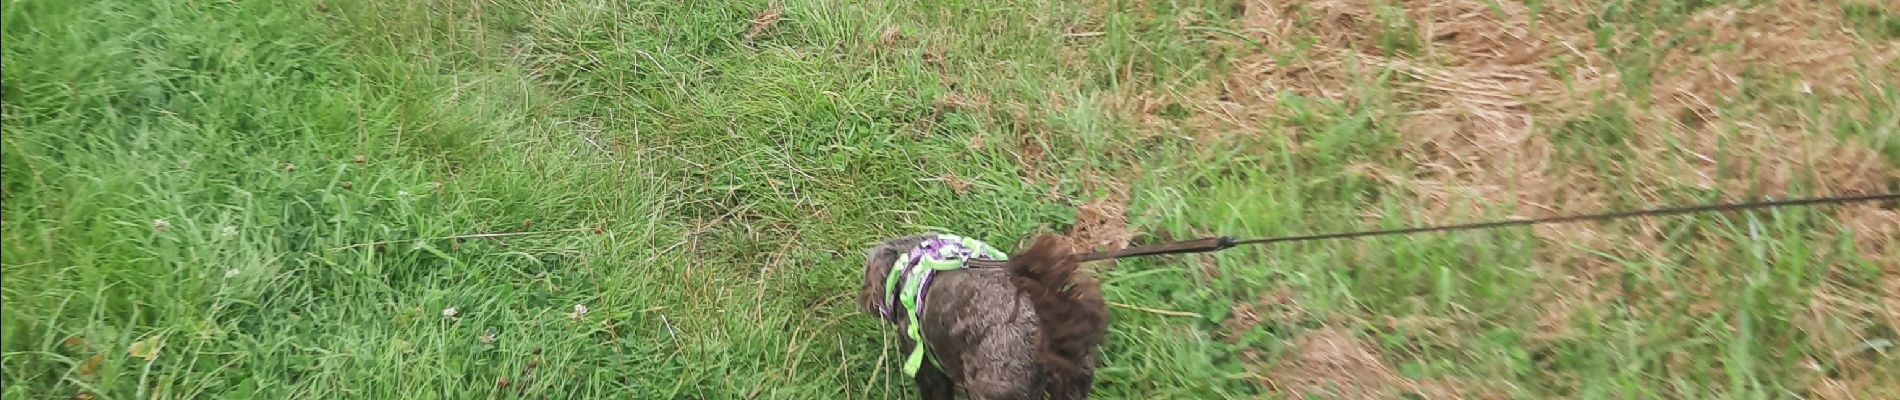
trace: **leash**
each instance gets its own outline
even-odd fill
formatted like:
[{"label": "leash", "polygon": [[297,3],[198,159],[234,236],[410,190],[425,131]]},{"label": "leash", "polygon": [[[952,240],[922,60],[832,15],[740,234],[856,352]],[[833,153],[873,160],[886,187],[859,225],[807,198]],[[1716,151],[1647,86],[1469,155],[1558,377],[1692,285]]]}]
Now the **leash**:
[{"label": "leash", "polygon": [[1215,252],[1242,245],[1262,245],[1280,243],[1455,231],[1475,230],[1517,226],[1524,226],[1609,220],[1640,217],[1749,210],[1800,206],[1835,205],[1865,202],[1900,201],[1900,193],[1881,193],[1735,203],[1721,203],[1538,218],[1522,218],[1463,224],[1286,236],[1239,240],[1229,236],[1213,237],[1125,248],[1120,250],[1077,254],[1083,262],[1146,256]]}]

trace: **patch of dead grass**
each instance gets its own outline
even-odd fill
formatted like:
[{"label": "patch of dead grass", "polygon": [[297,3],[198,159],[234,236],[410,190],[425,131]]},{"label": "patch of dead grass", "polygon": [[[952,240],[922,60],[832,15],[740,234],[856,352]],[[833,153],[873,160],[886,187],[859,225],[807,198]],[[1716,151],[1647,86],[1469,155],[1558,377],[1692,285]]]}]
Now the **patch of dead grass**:
[{"label": "patch of dead grass", "polygon": [[[1900,41],[1868,42],[1848,34],[1838,14],[1821,3],[1781,2],[1768,7],[1745,9],[1726,4],[1691,15],[1684,32],[1707,32],[1707,37],[1696,39],[1711,45],[1734,44],[1736,50],[1680,49],[1664,53],[1650,89],[1652,110],[1632,115],[1638,131],[1633,172],[1641,175],[1639,182],[1650,186],[1681,185],[1744,195],[1786,196],[1794,193],[1797,183],[1809,183],[1808,191],[1824,193],[1863,193],[1883,191],[1889,177],[1900,175],[1880,154],[1861,144],[1811,131],[1819,125],[1797,110],[1782,105],[1738,98],[1744,81],[1743,71],[1757,71],[1754,75],[1796,77],[1799,92],[1829,101],[1862,102],[1871,85],[1860,72],[1866,69],[1891,69],[1900,57]],[[1666,166],[1688,165],[1690,175]]]},{"label": "patch of dead grass", "polygon": [[[1109,251],[1123,249],[1134,236],[1134,232],[1128,228],[1125,201],[1125,189],[1111,191],[1107,195],[1087,201],[1076,208],[1075,221],[1066,235],[1077,245],[1078,251]],[[1109,184],[1114,187],[1122,187],[1118,184]]]},{"label": "patch of dead grass", "polygon": [[[1832,274],[1818,284],[1812,294],[1806,312],[1795,315],[1794,324],[1802,329],[1810,346],[1817,350],[1805,363],[1807,368],[1799,370],[1801,380],[1808,382],[1806,392],[1813,399],[1849,399],[1874,398],[1880,390],[1894,391],[1878,383],[1880,376],[1891,376],[1893,368],[1900,365],[1880,358],[1892,356],[1864,348],[1872,340],[1889,339],[1869,336],[1857,328],[1866,325],[1900,326],[1900,284],[1900,278],[1890,264],[1882,272],[1881,282],[1874,283],[1875,289],[1872,293],[1851,288],[1868,286],[1841,281],[1855,278]],[[1900,230],[1900,219],[1888,229]]]},{"label": "patch of dead grass", "polygon": [[[1546,172],[1552,150],[1547,138],[1534,134],[1534,108],[1552,93],[1562,91],[1559,84],[1534,63],[1557,48],[1547,36],[1553,29],[1530,30],[1530,12],[1520,4],[1488,4],[1476,1],[1408,1],[1400,3],[1428,42],[1422,60],[1379,56],[1355,46],[1380,29],[1364,22],[1373,15],[1370,1],[1332,1],[1312,3],[1260,0],[1245,3],[1244,30],[1278,51],[1292,51],[1293,38],[1308,34],[1325,38],[1296,58],[1276,57],[1271,52],[1247,58],[1221,85],[1211,108],[1221,112],[1200,114],[1214,116],[1213,125],[1248,126],[1246,121],[1273,117],[1276,93],[1287,92],[1353,104],[1351,82],[1364,79],[1367,69],[1388,69],[1410,77],[1398,87],[1418,107],[1400,124],[1408,157],[1419,167],[1417,171],[1377,173],[1389,183],[1398,184],[1430,200],[1428,214],[1445,216],[1454,206],[1465,210],[1451,215],[1468,216],[1508,195],[1508,204],[1528,203],[1539,208],[1560,208],[1553,200],[1579,198],[1562,195],[1568,186]],[[1306,25],[1298,22],[1302,14],[1320,19]]]},{"label": "patch of dead grass", "polygon": [[783,14],[783,9],[775,3],[756,15],[750,21],[750,25],[744,37],[749,40],[761,36],[781,21]]},{"label": "patch of dead grass", "polygon": [[1433,44],[1425,49],[1428,58],[1441,59],[1458,66],[1489,65],[1517,66],[1529,64],[1556,50],[1550,43],[1551,39],[1531,28],[1532,12],[1521,2],[1489,2],[1469,0],[1429,1],[1414,0],[1405,2],[1405,7],[1413,20],[1419,21],[1420,34]]},{"label": "patch of dead grass", "polygon": [[1261,378],[1269,391],[1291,398],[1319,395],[1329,398],[1354,399],[1387,399],[1410,395],[1432,399],[1508,398],[1482,389],[1485,385],[1455,380],[1421,380],[1402,377],[1374,351],[1374,347],[1347,330],[1334,326],[1302,333],[1289,344],[1289,353],[1269,366]]},{"label": "patch of dead grass", "polygon": [[[1813,3],[1778,3],[1770,7],[1744,10],[1733,6],[1720,6],[1694,13],[1683,32],[1708,32],[1699,42],[1738,45],[1734,51],[1688,48],[1664,52],[1649,88],[1649,108],[1630,114],[1635,136],[1628,139],[1631,151],[1624,163],[1636,196],[1649,204],[1677,201],[1658,194],[1666,187],[1687,187],[1728,193],[1736,199],[1764,196],[1784,197],[1806,193],[1865,193],[1886,191],[1891,177],[1900,175],[1879,153],[1860,144],[1813,131],[1820,125],[1787,106],[1739,97],[1744,81],[1765,76],[1797,76],[1802,94],[1843,102],[1859,101],[1869,86],[1856,71],[1893,64],[1895,43],[1867,43],[1845,33],[1836,15]],[[1835,216],[1855,235],[1860,256],[1892,270],[1895,216],[1871,206],[1843,207]],[[1727,279],[1716,274],[1692,272],[1682,279],[1686,293],[1661,293],[1668,302],[1688,302],[1691,314],[1706,315],[1720,311],[1713,287]],[[1636,259],[1662,257],[1654,221],[1636,221],[1638,234],[1617,235],[1614,241],[1584,245],[1580,247],[1635,249],[1618,255]],[[1860,320],[1839,304],[1817,308],[1797,322],[1817,332],[1826,321]],[[1720,238],[1699,239],[1695,245],[1716,254],[1733,245]],[[1546,318],[1566,320],[1573,303],[1558,301]],[[1813,334],[1809,343],[1818,349],[1841,346],[1841,340]],[[1567,285],[1573,299],[1586,292],[1603,293],[1589,285]],[[1563,248],[1553,256],[1588,259],[1596,257]],[[1574,243],[1541,230],[1538,235],[1553,244]],[[1566,330],[1553,322],[1546,333],[1540,320],[1540,332],[1563,336]],[[1853,382],[1852,376],[1816,387],[1842,387]],[[1826,283],[1814,290],[1818,299],[1831,297]],[[1604,82],[1614,82],[1621,77],[1598,74]],[[1742,71],[1755,71],[1755,78],[1743,78]],[[1607,70],[1608,64],[1589,68]]]},{"label": "patch of dead grass", "polygon": [[[1864,102],[1870,86],[1862,71],[1896,71],[1900,41],[1868,42],[1846,30],[1838,12],[1825,3],[1781,2],[1753,9],[1722,4],[1695,12],[1677,32],[1699,32],[1694,45],[1667,49],[1658,58],[1643,99],[1628,98],[1621,70],[1599,48],[1586,22],[1593,6],[1575,1],[1554,1],[1534,20],[1523,4],[1512,2],[1406,0],[1398,3],[1417,26],[1425,47],[1414,58],[1382,56],[1365,47],[1376,30],[1371,2],[1362,0],[1243,1],[1242,33],[1266,48],[1240,58],[1226,77],[1182,92],[1139,94],[1132,108],[1136,115],[1151,116],[1156,104],[1173,101],[1194,112],[1182,125],[1202,136],[1262,131],[1267,121],[1285,116],[1277,97],[1284,93],[1356,104],[1354,84],[1376,68],[1405,75],[1394,84],[1408,109],[1398,125],[1410,171],[1360,165],[1358,172],[1418,196],[1415,212],[1435,223],[1473,219],[1501,206],[1527,217],[1599,211],[1622,195],[1649,204],[1674,204],[1673,187],[1729,192],[1734,199],[1814,193],[1862,193],[1886,191],[1900,171],[1864,145],[1816,131],[1825,127],[1790,106],[1740,96],[1746,80],[1795,76],[1799,92],[1831,101]],[[1623,270],[1612,258],[1655,259],[1667,256],[1660,222],[1640,219],[1610,226],[1592,223],[1533,228],[1533,235],[1545,243],[1534,258],[1555,268],[1539,282],[1534,342],[1547,343],[1574,337],[1575,314],[1630,294],[1605,289]],[[1289,395],[1324,387],[1377,396],[1403,383],[1346,332],[1313,331],[1295,343],[1296,355],[1271,367],[1267,385]],[[1555,160],[1554,126],[1584,115],[1602,103],[1618,108],[1631,122],[1628,153],[1610,172]],[[1861,256],[1883,267],[1884,317],[1892,327],[1900,318],[1900,234],[1900,212],[1870,206],[1844,208],[1836,214],[1854,237]],[[1668,303],[1687,302],[1691,313],[1710,314],[1722,309],[1713,292],[1723,276],[1688,276],[1682,292],[1657,293]],[[1242,332],[1264,318],[1257,304],[1240,305],[1222,330]],[[1693,244],[1716,254],[1733,243],[1710,237]],[[1143,126],[1165,125],[1159,119],[1143,117]],[[1827,310],[1819,319],[1848,317]],[[1625,31],[1610,42],[1631,41]],[[1298,132],[1283,133],[1296,144]]]},{"label": "patch of dead grass", "polygon": [[1343,398],[1364,399],[1393,397],[1404,380],[1373,353],[1372,347],[1355,337],[1351,332],[1337,328],[1326,328],[1305,333],[1294,339],[1289,347],[1291,353],[1270,368],[1266,375],[1266,385],[1270,389],[1288,396],[1300,397],[1312,394],[1328,394]]},{"label": "patch of dead grass", "polygon": [[879,35],[879,43],[884,46],[891,46],[896,44],[900,41],[906,39],[898,26],[889,26]]},{"label": "patch of dead grass", "polygon": [[[1669,203],[1663,188],[1684,186],[1731,193],[1736,197],[1789,196],[1801,191],[1825,193],[1881,192],[1896,172],[1878,153],[1859,144],[1812,132],[1814,125],[1792,110],[1770,104],[1750,104],[1735,98],[1740,86],[1739,70],[1752,69],[1784,74],[1818,73],[1833,78],[1803,81],[1803,91],[1850,101],[1867,86],[1853,72],[1862,67],[1891,63],[1893,44],[1867,44],[1827,27],[1841,24],[1830,14],[1809,9],[1813,5],[1779,4],[1771,8],[1743,11],[1727,6],[1704,11],[1691,18],[1691,30],[1709,30],[1713,42],[1742,42],[1739,52],[1692,52],[1679,50],[1666,53],[1650,89],[1654,108],[1631,113],[1634,130],[1624,172],[1633,175],[1634,195],[1646,203]],[[1477,34],[1432,33],[1432,48],[1452,59],[1443,66],[1423,66],[1407,61],[1358,54],[1368,62],[1409,74],[1421,83],[1404,88],[1418,97],[1420,107],[1400,130],[1407,141],[1406,154],[1416,167],[1411,172],[1375,174],[1426,199],[1420,209],[1429,217],[1468,218],[1487,205],[1514,204],[1520,215],[1601,210],[1608,195],[1604,172],[1553,163],[1549,130],[1535,122],[1573,119],[1582,94],[1601,93],[1622,84],[1602,57],[1580,56],[1585,65],[1564,85],[1520,54],[1554,54],[1552,43],[1574,51],[1578,45],[1542,38],[1522,29],[1524,21],[1507,18],[1465,18],[1480,14],[1469,5],[1450,2],[1422,7],[1406,5],[1428,30],[1448,27]],[[1535,235],[1546,242],[1537,258],[1556,265],[1571,265],[1561,277],[1584,276],[1581,281],[1556,283],[1541,326],[1557,327],[1577,305],[1563,300],[1598,302],[1602,292],[1594,283],[1618,267],[1580,249],[1612,249],[1615,256],[1636,259],[1663,256],[1656,221],[1635,221],[1636,234],[1605,234],[1596,223],[1536,228]],[[1568,21],[1546,20],[1554,32],[1583,32]],[[1869,257],[1890,253],[1878,244],[1863,243],[1860,250]],[[1858,227],[1859,214],[1843,213],[1850,227]],[[1687,296],[1709,299],[1705,285]],[[1691,306],[1691,310],[1715,311],[1711,304]],[[1698,245],[1728,247],[1711,238]],[[1542,334],[1564,336],[1560,328]]]},{"label": "patch of dead grass", "polygon": [[1889,318],[1893,318],[1894,326],[1900,327],[1900,209],[1888,208],[1866,204],[1845,207],[1841,214],[1841,219],[1847,230],[1853,233],[1856,247],[1883,269],[1883,276],[1887,281],[1887,294]]},{"label": "patch of dead grass", "polygon": [[[1207,84],[1167,93],[1140,93],[1131,114],[1141,116],[1141,125],[1151,127],[1168,123],[1152,117],[1154,104],[1173,103],[1191,111],[1190,117],[1179,124],[1208,143],[1226,132],[1259,132],[1265,121],[1282,115],[1277,97],[1282,93],[1343,102],[1352,99],[1352,82],[1359,77],[1357,66],[1347,65],[1352,59],[1341,56],[1355,43],[1364,43],[1370,16],[1370,4],[1363,0],[1333,0],[1314,2],[1297,2],[1278,0],[1250,0],[1242,3],[1241,33],[1266,46],[1263,51],[1244,52],[1231,71]],[[1303,41],[1316,36],[1321,40],[1302,50]],[[1310,27],[1300,21],[1310,17],[1314,21]],[[1296,132],[1288,131],[1289,138],[1297,143]]]},{"label": "patch of dead grass", "polygon": [[1289,325],[1297,323],[1308,318],[1308,312],[1294,299],[1292,287],[1280,287],[1262,296],[1258,300],[1236,304],[1230,311],[1229,316],[1221,322],[1221,337],[1229,343],[1237,342],[1247,332],[1265,322],[1271,321],[1283,325]]},{"label": "patch of dead grass", "polygon": [[1820,400],[1868,400],[1890,398],[1890,396],[1900,396],[1900,392],[1892,387],[1892,383],[1870,375],[1869,373],[1851,378],[1845,378],[1823,377],[1810,387],[1808,392],[1809,398]]}]

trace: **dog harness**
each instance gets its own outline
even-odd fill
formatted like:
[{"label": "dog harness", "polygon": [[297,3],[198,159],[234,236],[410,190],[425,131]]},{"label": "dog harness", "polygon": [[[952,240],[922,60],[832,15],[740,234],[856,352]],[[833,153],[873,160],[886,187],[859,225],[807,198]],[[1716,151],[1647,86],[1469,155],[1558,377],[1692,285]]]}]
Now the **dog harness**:
[{"label": "dog harness", "polygon": [[[920,322],[921,308],[926,304],[924,298],[931,278],[936,272],[965,268],[965,261],[973,259],[994,260],[1006,260],[1008,255],[980,241],[956,236],[939,234],[922,242],[908,253],[901,255],[892,267],[886,283],[887,298],[879,307],[879,311],[888,322],[897,323],[900,317],[907,318],[909,323],[904,333],[915,343],[903,366],[906,376],[915,377],[925,358],[926,346],[921,334]],[[905,315],[897,315],[895,305],[901,305]]]}]

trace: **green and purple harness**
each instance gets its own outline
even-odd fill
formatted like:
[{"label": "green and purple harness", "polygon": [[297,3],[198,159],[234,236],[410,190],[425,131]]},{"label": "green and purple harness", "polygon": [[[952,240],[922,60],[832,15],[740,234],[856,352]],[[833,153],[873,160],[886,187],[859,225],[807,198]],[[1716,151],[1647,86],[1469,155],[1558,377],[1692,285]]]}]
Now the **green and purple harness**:
[{"label": "green and purple harness", "polygon": [[[966,261],[971,259],[994,260],[1007,260],[1007,254],[978,240],[951,235],[937,234],[923,241],[894,263],[885,285],[887,297],[879,307],[880,314],[888,321],[894,324],[898,322],[900,317],[907,318],[909,324],[903,331],[915,344],[906,359],[903,369],[907,376],[915,377],[926,357],[926,346],[921,334],[920,319],[928,285],[936,272],[966,268]],[[903,315],[898,315],[894,305],[902,305]],[[931,354],[931,362],[941,365]]]}]

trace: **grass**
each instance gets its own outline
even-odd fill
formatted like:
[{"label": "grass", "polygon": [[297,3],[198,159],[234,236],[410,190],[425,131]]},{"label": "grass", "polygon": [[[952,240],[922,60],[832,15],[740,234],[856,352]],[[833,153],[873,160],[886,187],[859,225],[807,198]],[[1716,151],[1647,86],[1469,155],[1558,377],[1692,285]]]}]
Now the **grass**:
[{"label": "grass", "polygon": [[[1454,208],[1409,176],[1430,176],[1440,158],[1420,147],[1410,121],[1435,109],[1432,70],[1459,72],[1431,19],[1409,2],[1376,2],[1352,25],[1325,18],[1355,9],[1327,1],[1294,8],[1284,29],[1256,25],[1263,2],[840,2],[825,0],[682,2],[407,1],[164,2],[19,0],[0,5],[3,34],[4,222],[0,393],[9,398],[470,398],[474,397],[907,398],[911,384],[894,373],[891,333],[850,304],[863,249],[880,238],[938,228],[1007,245],[1034,232],[1088,224],[1076,207],[1101,199],[1127,207],[1125,228],[1142,240],[1218,233],[1249,237],[1458,221],[1540,211],[1511,200]],[[1900,370],[1892,355],[1897,244],[1874,229],[1894,213],[1869,206],[1855,213],[1822,208],[1621,222],[1577,228],[1585,240],[1527,229],[1246,248],[1205,256],[1127,260],[1095,270],[1116,310],[1096,389],[1101,398],[1351,397],[1354,387],[1387,397],[1453,387],[1450,398],[1763,398],[1895,395],[1878,379]],[[1670,114],[1656,93],[1695,72],[1673,57],[1732,54],[1756,47],[1694,21],[1727,10],[1772,14],[1774,5],[1712,1],[1490,2],[1484,11],[1535,10],[1535,24],[1582,46],[1544,59],[1585,107],[1529,107],[1534,137],[1549,138],[1563,155],[1551,170],[1588,185],[1565,193],[1603,208],[1900,187],[1896,68],[1877,49],[1892,49],[1891,11],[1865,2],[1826,3],[1819,12],[1855,35],[1845,85],[1828,86],[1804,64],[1744,59],[1741,88],[1692,111]],[[1319,384],[1298,379],[1319,351],[1292,345],[1311,334],[1340,331],[1373,354]],[[1627,76],[1609,85],[1585,81],[1593,67]],[[1317,64],[1337,82],[1286,71]],[[1542,188],[1512,186],[1471,192],[1531,193]],[[536,232],[500,238],[460,237],[495,232]],[[1274,78],[1240,80],[1266,65]],[[1370,60],[1337,62],[1341,48]]]}]

